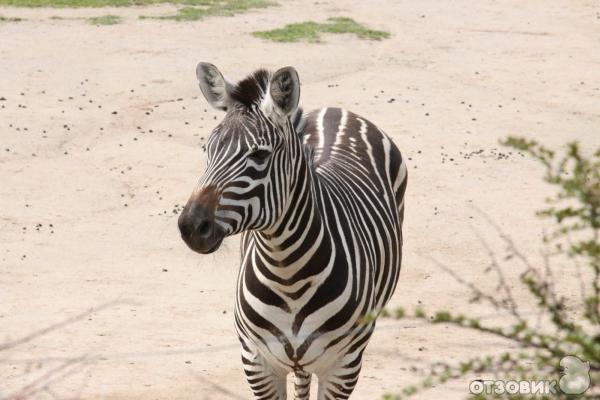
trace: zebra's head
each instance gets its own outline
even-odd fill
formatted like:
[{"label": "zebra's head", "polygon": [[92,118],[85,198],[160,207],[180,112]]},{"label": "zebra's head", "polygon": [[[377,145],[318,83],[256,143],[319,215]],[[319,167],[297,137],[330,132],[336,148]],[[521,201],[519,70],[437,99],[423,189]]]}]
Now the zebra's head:
[{"label": "zebra's head", "polygon": [[290,196],[292,182],[297,174],[297,159],[302,156],[302,146],[294,127],[301,122],[301,112],[298,108],[300,88],[297,72],[293,67],[282,68],[273,73],[260,69],[236,84],[229,83],[214,65],[200,62],[196,71],[202,93],[212,106],[226,112],[225,116],[209,136],[206,143],[207,158],[205,171],[183,210],[178,221],[182,238],[192,250],[205,254],[215,251],[220,245],[224,237],[248,230],[267,230],[273,227],[281,216]]}]

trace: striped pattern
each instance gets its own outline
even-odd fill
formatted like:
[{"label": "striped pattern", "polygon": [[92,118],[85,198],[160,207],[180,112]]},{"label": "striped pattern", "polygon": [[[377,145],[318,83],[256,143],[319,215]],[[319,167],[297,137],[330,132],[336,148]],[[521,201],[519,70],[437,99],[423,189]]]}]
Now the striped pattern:
[{"label": "striped pattern", "polygon": [[256,399],[286,399],[286,375],[294,373],[295,399],[308,399],[311,377],[314,373],[319,378],[318,399],[347,399],[358,381],[363,352],[373,331],[375,321],[364,319],[385,306],[397,284],[401,264],[402,228],[407,172],[401,154],[387,135],[369,121],[343,109],[326,108],[308,113],[299,118],[300,111],[282,122],[275,121],[263,112],[268,74],[263,80],[253,76],[259,97],[247,103],[237,102],[227,110],[227,116],[211,135],[207,144],[208,165],[198,187],[217,193],[215,220],[227,236],[242,232],[242,253],[235,308],[235,321],[242,348],[242,360],[249,383]]}]

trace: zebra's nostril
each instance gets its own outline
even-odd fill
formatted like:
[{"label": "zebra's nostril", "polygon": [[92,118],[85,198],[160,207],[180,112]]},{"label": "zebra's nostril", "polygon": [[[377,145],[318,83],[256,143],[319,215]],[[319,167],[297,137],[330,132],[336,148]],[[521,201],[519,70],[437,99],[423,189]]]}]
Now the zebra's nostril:
[{"label": "zebra's nostril", "polygon": [[207,220],[202,220],[196,229],[197,234],[201,236],[206,236],[210,234],[211,230],[211,223]]}]

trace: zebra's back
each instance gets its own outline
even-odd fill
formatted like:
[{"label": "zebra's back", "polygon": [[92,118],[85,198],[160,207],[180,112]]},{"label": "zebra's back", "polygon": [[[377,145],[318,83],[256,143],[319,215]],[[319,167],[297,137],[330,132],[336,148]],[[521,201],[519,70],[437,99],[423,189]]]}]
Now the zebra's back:
[{"label": "zebra's back", "polygon": [[368,185],[378,190],[380,194],[388,195],[387,190],[390,184],[396,206],[401,207],[406,184],[406,169],[400,151],[384,132],[369,121],[347,110],[338,108],[322,108],[308,113],[305,117],[305,122],[302,133],[306,144],[310,145],[314,150],[314,163],[317,173],[327,176],[328,171],[339,169],[347,169],[362,176],[367,173],[369,180]]}]

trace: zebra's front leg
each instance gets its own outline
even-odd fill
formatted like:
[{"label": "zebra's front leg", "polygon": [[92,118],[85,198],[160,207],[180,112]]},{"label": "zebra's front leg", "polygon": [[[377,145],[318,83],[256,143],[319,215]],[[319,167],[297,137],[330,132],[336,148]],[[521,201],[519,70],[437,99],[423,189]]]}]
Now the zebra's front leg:
[{"label": "zebra's front leg", "polygon": [[362,363],[362,350],[361,352],[346,355],[333,369],[329,371],[323,376],[319,375],[318,396],[318,400],[345,400],[349,398],[357,384]]},{"label": "zebra's front leg", "polygon": [[256,400],[286,400],[286,373],[283,371],[277,371],[269,365],[264,358],[258,352],[254,351],[246,345],[242,344],[242,361],[244,370],[249,384]]}]

